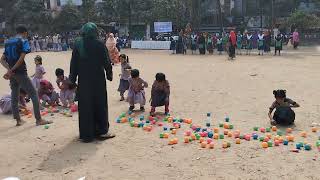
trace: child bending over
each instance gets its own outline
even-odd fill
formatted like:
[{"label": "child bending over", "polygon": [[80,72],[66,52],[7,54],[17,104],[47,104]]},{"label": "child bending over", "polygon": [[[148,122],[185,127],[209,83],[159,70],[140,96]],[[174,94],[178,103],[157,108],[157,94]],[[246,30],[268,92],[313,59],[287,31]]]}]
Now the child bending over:
[{"label": "child bending over", "polygon": [[153,116],[155,115],[155,111],[156,107],[165,106],[165,114],[167,115],[169,112],[169,104],[170,88],[169,83],[166,79],[166,78],[165,74],[161,73],[157,73],[155,78],[156,78],[152,86],[151,95],[151,106],[152,106],[151,110],[150,115]]},{"label": "child bending over", "polygon": [[55,70],[55,73],[57,78],[56,82],[58,87],[59,87],[60,91],[60,99],[64,107],[69,107],[74,104],[75,90],[76,87],[71,82],[68,78],[69,77],[64,76],[64,70],[59,68]]},{"label": "child bending over", "polygon": [[[276,100],[274,101],[269,109],[269,111],[268,115],[270,119],[271,125],[278,125],[276,124],[285,125],[290,125],[294,123],[295,117],[295,113],[291,108],[301,107],[300,106],[300,105],[294,101],[286,97],[286,90],[274,90],[273,93]],[[272,118],[272,113],[274,109],[276,109],[274,114]]]},{"label": "child bending over", "polygon": [[140,109],[141,111],[145,111],[144,104],[145,106],[146,101],[144,88],[147,88],[149,84],[139,77],[139,70],[135,69],[131,71],[131,78],[129,78],[129,86],[128,97],[127,99],[130,106],[129,109],[129,111],[133,111],[135,107],[133,106],[136,104],[140,104]]},{"label": "child bending over", "polygon": [[47,104],[51,105],[49,106],[59,105],[59,96],[55,91],[52,85],[49,81],[45,80],[41,80],[40,83],[40,87],[38,91],[39,98],[41,99],[43,104],[41,105],[45,106]]}]

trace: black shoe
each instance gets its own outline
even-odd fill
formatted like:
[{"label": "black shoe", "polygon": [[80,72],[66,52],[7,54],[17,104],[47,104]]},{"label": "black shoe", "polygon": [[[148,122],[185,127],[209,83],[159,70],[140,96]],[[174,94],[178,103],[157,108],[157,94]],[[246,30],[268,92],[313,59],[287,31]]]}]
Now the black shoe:
[{"label": "black shoe", "polygon": [[144,107],[140,107],[140,111],[144,112],[145,110],[145,108]]},{"label": "black shoe", "polygon": [[129,111],[133,111],[134,110],[134,106],[130,106],[129,109]]}]

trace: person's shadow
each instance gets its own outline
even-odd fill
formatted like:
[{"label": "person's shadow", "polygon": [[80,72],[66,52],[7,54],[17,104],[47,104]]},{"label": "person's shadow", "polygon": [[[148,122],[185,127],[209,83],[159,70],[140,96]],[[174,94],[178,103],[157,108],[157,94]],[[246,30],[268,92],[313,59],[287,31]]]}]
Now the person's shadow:
[{"label": "person's shadow", "polygon": [[74,167],[86,161],[96,153],[98,147],[97,146],[98,144],[94,142],[95,143],[83,143],[78,140],[78,139],[74,139],[67,144],[67,145],[60,149],[56,149],[49,152],[48,155],[41,164],[40,164],[38,169],[44,171],[53,173],[57,172],[61,172],[61,170],[71,167]]}]

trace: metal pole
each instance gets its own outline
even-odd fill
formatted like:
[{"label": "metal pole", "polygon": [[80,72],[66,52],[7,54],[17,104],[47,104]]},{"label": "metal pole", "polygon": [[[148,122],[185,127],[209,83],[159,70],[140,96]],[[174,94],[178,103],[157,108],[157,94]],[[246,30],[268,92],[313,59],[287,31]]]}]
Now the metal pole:
[{"label": "metal pole", "polygon": [[274,17],[274,0],[271,0],[271,11],[272,15],[271,13],[272,28],[274,29],[275,22]]},{"label": "metal pole", "polygon": [[223,31],[223,22],[222,13],[221,4],[220,0],[217,0],[218,9],[219,13],[220,28],[221,34]]},{"label": "metal pole", "polygon": [[262,4],[261,0],[259,0],[259,4],[260,14],[260,26],[262,30],[263,26],[263,18],[262,20],[263,16],[263,11]]}]

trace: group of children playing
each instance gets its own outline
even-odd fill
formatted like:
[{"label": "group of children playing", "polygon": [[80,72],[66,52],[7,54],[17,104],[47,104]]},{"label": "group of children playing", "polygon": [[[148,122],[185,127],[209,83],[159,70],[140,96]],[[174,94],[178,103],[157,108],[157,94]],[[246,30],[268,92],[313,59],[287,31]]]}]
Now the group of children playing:
[{"label": "group of children playing", "polygon": [[[125,101],[124,94],[128,89],[128,95],[127,100],[129,104],[129,111],[133,111],[135,107],[135,104],[140,104],[140,110],[145,111],[144,105],[146,104],[146,100],[144,88],[148,88],[148,83],[141,78],[140,75],[139,70],[132,68],[129,63],[129,59],[127,55],[123,54],[120,55],[121,65],[121,69],[120,82],[118,90],[120,93],[120,101]],[[295,118],[295,112],[290,108],[295,108],[300,106],[299,104],[292,100],[286,97],[286,90],[274,90],[273,93],[275,100],[269,109],[268,116],[272,125],[280,124],[283,125],[293,125]],[[150,115],[154,117],[155,113],[156,107],[165,106],[165,114],[167,115],[169,112],[169,106],[170,86],[165,74],[161,73],[157,73],[151,89],[151,110]],[[271,115],[275,109],[274,116]]]},{"label": "group of children playing", "polygon": [[40,101],[42,101],[42,106],[48,105],[52,106],[56,105],[60,105],[60,101],[62,103],[63,107],[69,107],[74,104],[75,92],[76,86],[72,84],[69,80],[64,74],[64,70],[59,68],[56,69],[55,73],[57,80],[56,78],[56,83],[59,89],[60,89],[60,93],[58,94],[55,90],[52,84],[52,83],[45,79],[44,78],[45,73],[46,73],[42,65],[42,60],[41,56],[36,56],[34,60],[36,66],[34,75],[32,75],[32,81],[34,86],[38,93]]},{"label": "group of children playing", "polygon": [[[68,78],[64,74],[64,69],[57,68],[55,72],[56,78],[56,83],[61,92],[57,93],[54,88],[52,83],[45,79],[44,76],[47,73],[42,65],[42,57],[38,55],[34,58],[34,62],[36,66],[35,70],[35,74],[31,76],[33,85],[38,93],[40,103],[43,107],[47,105],[52,106],[60,106],[60,101],[63,107],[67,108],[71,107],[74,103],[76,86],[70,82]],[[3,113],[7,114],[12,112],[11,103],[11,95],[4,95],[0,100],[0,108]],[[28,99],[27,93],[20,87],[20,93],[19,104],[20,112],[27,111],[26,102]]]},{"label": "group of children playing", "polygon": [[[56,83],[60,90],[59,95],[55,90],[52,84],[48,81],[44,79],[45,71],[42,65],[42,60],[41,56],[36,56],[34,60],[36,65],[35,73],[32,77],[32,81],[34,86],[38,92],[39,98],[43,106],[48,105],[54,106],[59,104],[61,100],[63,107],[69,107],[74,104],[76,86],[72,84],[64,74],[64,69],[57,68],[55,72],[57,78]],[[118,90],[120,93],[120,101],[125,101],[124,94],[128,89],[127,101],[129,104],[129,111],[133,111],[135,108],[135,104],[140,104],[140,111],[145,111],[146,98],[144,89],[148,87],[148,83],[141,78],[139,70],[131,68],[129,61],[129,57],[124,54],[120,54],[121,68],[120,81]],[[273,103],[269,109],[268,116],[269,116],[271,125],[280,124],[289,125],[294,123],[295,117],[295,113],[291,108],[299,107],[299,104],[292,100],[286,97],[286,90],[274,90],[273,93],[276,100]],[[169,107],[170,85],[164,73],[157,73],[151,89],[151,99],[150,97],[151,108],[150,115],[154,117],[155,113],[156,107],[165,106],[165,115],[169,114]],[[11,113],[11,95],[5,95],[0,100],[0,108],[3,113]],[[21,111],[27,110],[26,104],[27,94],[23,89],[20,89],[19,107]],[[272,117],[272,114],[275,108],[276,111]]]},{"label": "group of children playing", "polygon": [[[124,94],[128,89],[127,101],[129,104],[129,111],[133,111],[135,108],[135,104],[140,104],[140,111],[146,111],[144,107],[146,103],[146,100],[144,88],[148,88],[148,83],[141,78],[139,70],[132,68],[129,63],[129,59],[127,55],[121,53],[120,57],[121,63],[121,69],[120,82],[118,90],[120,93],[121,98],[120,101],[125,101]],[[169,105],[170,87],[169,83],[166,79],[165,74],[161,73],[156,73],[155,80],[152,86],[151,93],[151,98],[149,102],[151,102],[151,110],[150,115],[155,115],[156,107],[165,106],[165,114],[167,115],[169,112]]]}]

